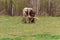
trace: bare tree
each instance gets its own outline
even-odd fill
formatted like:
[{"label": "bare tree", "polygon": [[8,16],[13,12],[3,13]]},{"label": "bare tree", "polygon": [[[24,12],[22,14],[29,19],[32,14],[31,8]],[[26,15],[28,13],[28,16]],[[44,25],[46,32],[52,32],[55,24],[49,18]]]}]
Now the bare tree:
[{"label": "bare tree", "polygon": [[13,0],[8,0],[10,1],[9,6],[9,13],[12,17],[13,15]]},{"label": "bare tree", "polygon": [[8,4],[7,0],[5,0],[5,9],[7,13],[8,11]]}]

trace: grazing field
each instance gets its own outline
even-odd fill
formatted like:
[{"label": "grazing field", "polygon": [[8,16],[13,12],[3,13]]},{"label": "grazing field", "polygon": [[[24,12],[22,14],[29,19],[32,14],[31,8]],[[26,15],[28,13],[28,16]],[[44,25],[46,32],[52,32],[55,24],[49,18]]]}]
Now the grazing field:
[{"label": "grazing field", "polygon": [[0,16],[0,40],[60,40],[60,17],[39,17],[38,16],[39,20],[35,20],[37,21],[33,24],[26,24],[22,22],[22,17],[18,16],[10,17],[12,16]]}]

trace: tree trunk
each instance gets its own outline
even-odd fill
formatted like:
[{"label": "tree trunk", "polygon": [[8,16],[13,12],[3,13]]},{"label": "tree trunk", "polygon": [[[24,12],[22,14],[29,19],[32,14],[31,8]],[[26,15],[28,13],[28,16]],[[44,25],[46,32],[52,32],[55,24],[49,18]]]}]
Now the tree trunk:
[{"label": "tree trunk", "polygon": [[9,12],[10,16],[13,16],[13,0],[10,0],[9,8]]}]

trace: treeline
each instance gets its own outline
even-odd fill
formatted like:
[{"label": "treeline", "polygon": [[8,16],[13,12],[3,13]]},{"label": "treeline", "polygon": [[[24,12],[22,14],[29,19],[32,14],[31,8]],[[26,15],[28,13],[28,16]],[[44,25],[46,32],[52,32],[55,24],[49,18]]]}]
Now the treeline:
[{"label": "treeline", "polygon": [[29,0],[0,0],[0,15],[4,15],[17,16],[22,15],[22,12],[23,8],[29,5]]},{"label": "treeline", "polygon": [[[36,0],[0,0],[0,15],[4,15],[17,16],[22,15],[22,11],[24,7],[32,7],[36,9],[36,12],[38,16],[60,16],[60,0],[39,0],[39,2]],[[34,4],[34,2],[35,2],[35,3]],[[38,3],[38,4],[37,5],[37,3]],[[33,4],[33,5],[32,6],[32,4]],[[35,8],[35,6],[36,6],[36,7]]]},{"label": "treeline", "polygon": [[40,7],[37,9],[39,9],[38,12],[39,12],[38,15],[41,16],[60,16],[60,0],[40,0],[40,5],[39,3]]},{"label": "treeline", "polygon": [[[52,16],[60,16],[60,0],[44,0],[46,1],[42,0],[39,2],[41,2],[40,7],[41,7],[40,10],[40,15],[44,15],[43,16],[45,15]],[[41,12],[42,12],[42,13],[41,14]]]}]

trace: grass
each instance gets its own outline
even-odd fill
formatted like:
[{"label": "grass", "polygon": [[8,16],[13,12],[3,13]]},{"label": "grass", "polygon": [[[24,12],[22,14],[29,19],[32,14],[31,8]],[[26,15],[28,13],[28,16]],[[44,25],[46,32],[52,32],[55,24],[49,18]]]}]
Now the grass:
[{"label": "grass", "polygon": [[15,17],[7,16],[0,16],[0,40],[60,40],[60,17],[39,17],[39,19],[38,21],[37,19],[35,24],[26,24],[21,21],[22,19],[22,17],[18,16],[19,17],[13,16]]},{"label": "grass", "polygon": [[60,35],[56,35],[46,34],[38,34],[36,35],[24,35],[14,38],[0,38],[0,40],[60,40]]}]

